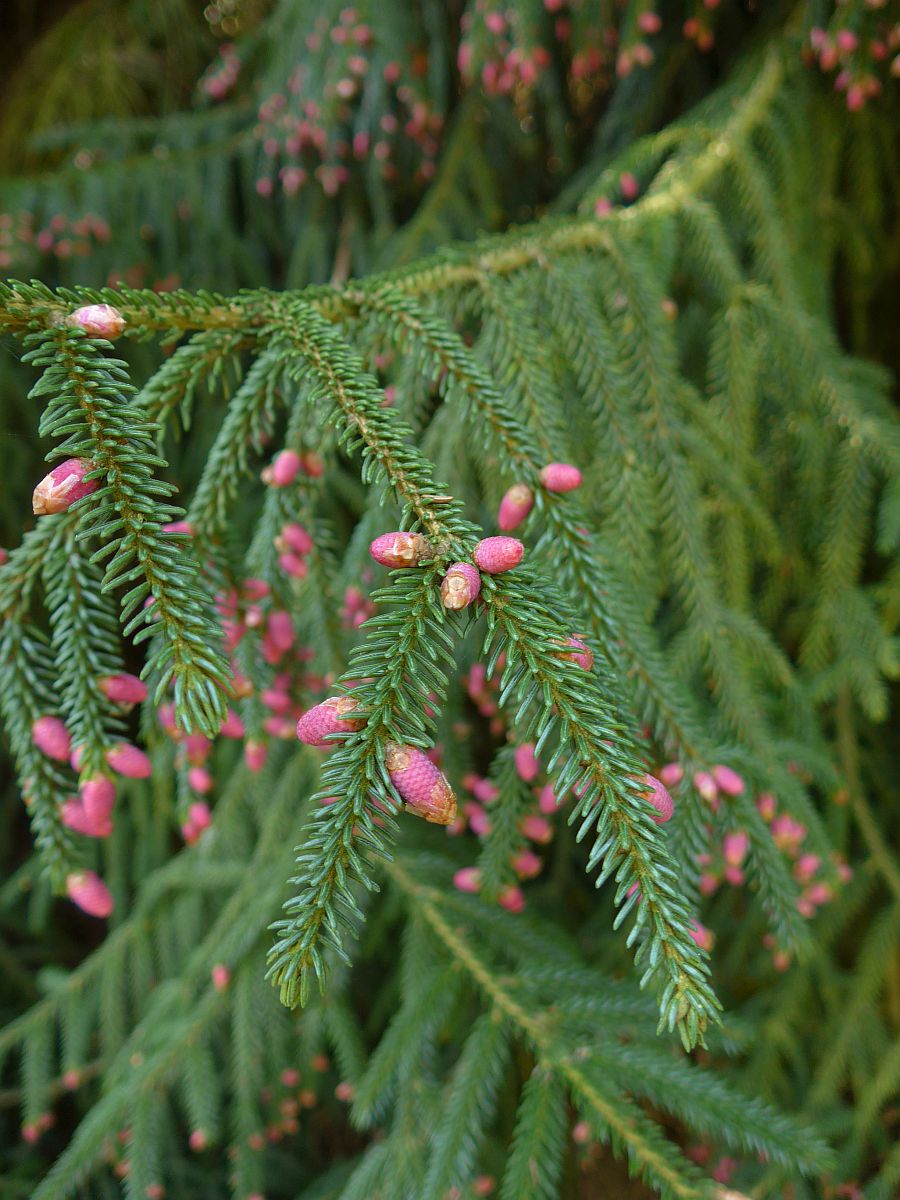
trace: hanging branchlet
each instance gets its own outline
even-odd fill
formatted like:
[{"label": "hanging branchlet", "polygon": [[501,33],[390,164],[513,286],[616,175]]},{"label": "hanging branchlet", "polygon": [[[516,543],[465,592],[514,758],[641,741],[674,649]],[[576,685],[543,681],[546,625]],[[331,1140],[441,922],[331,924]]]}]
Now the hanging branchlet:
[{"label": "hanging branchlet", "polygon": [[220,636],[198,584],[197,567],[186,544],[166,533],[163,526],[181,516],[183,512],[167,502],[175,487],[154,477],[154,472],[166,465],[155,452],[156,428],[129,406],[128,399],[133,392],[123,362],[103,356],[103,343],[87,339],[80,330],[59,328],[29,337],[27,360],[45,371],[31,393],[34,398],[50,396],[41,420],[41,435],[65,439],[52,452],[53,457],[75,456],[88,459],[94,465],[90,475],[100,484],[88,508],[81,504],[78,538],[102,540],[91,561],[106,560],[103,587],[106,591],[129,585],[120,605],[125,634],[140,642],[160,631],[159,647],[144,670],[157,675],[157,702],[171,684],[184,726],[214,732],[226,715],[223,694],[228,668],[216,648]]}]

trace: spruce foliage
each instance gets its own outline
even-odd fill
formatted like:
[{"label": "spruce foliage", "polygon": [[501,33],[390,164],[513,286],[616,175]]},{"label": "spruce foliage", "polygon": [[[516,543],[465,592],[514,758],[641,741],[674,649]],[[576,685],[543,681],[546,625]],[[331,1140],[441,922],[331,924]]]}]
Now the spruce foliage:
[{"label": "spruce foliage", "polygon": [[[240,38],[205,77],[195,109],[43,132],[4,191],[15,205],[117,211],[128,232],[47,283],[0,283],[0,318],[47,461],[83,458],[98,487],[66,512],[38,517],[0,568],[0,712],[36,849],[0,890],[0,914],[42,929],[73,873],[97,868],[117,902],[108,932],[86,956],[24,981],[0,1038],[5,1103],[18,1106],[27,1146],[8,1157],[37,1200],[83,1195],[173,1196],[470,1197],[491,1174],[501,1200],[578,1195],[610,1157],[664,1200],[714,1196],[724,1181],[760,1195],[891,1197],[900,1175],[888,1106],[900,1079],[896,976],[900,870],[890,844],[890,747],[883,733],[899,664],[900,433],[885,369],[844,349],[829,291],[837,272],[859,325],[879,272],[854,246],[885,223],[883,129],[869,110],[854,124],[804,67],[799,47],[815,14],[773,11],[753,29],[732,13],[715,88],[682,69],[683,43],[665,42],[643,85],[629,67],[600,113],[601,73],[589,87],[573,66],[595,37],[588,6],[571,5],[553,69],[506,94],[491,91],[492,29],[474,4],[457,30],[442,5],[311,5],[239,5]],[[315,187],[294,186],[277,114],[300,94],[323,97],[326,142],[409,125],[423,134],[393,146],[393,177],[360,152],[333,204],[331,162],[318,162]],[[455,613],[441,605],[442,576],[496,530],[498,502],[514,483],[532,491],[521,566],[481,578],[480,602]],[[385,764],[391,743],[438,752],[461,805],[454,838],[413,818]],[[64,803],[108,768],[111,748],[138,740],[152,759],[152,778],[119,780],[113,836],[88,840],[68,827]],[[314,750],[293,737],[298,713],[333,695],[351,697],[359,727]],[[118,282],[113,259],[150,223],[153,275],[211,281],[220,291]],[[424,535],[429,549],[417,566],[373,569],[368,543],[391,528]],[[503,18],[515,47],[541,46],[557,6],[521,1]],[[75,308],[111,304],[126,321],[117,347],[69,323]],[[39,717],[60,717],[79,753],[66,762],[42,754],[31,731]],[[652,10],[634,1],[602,17],[630,54]],[[368,74],[340,101],[353,22],[367,29]],[[129,668],[150,685],[134,714],[99,685]],[[645,791],[668,763],[676,815],[659,825]],[[546,488],[541,469],[553,461],[577,465],[584,483],[565,494]],[[271,103],[229,93],[234,53]],[[426,66],[398,88],[391,69],[413,44]],[[274,140],[283,191],[270,196],[261,135]],[[670,77],[698,104],[668,112],[660,95]],[[847,218],[861,171],[873,190],[858,224]],[[190,832],[208,785],[214,799],[211,829]],[[194,239],[186,212],[200,201],[213,208]],[[299,465],[283,486],[272,473],[283,451]],[[25,489],[14,493],[15,522],[29,525]],[[861,31],[882,18],[848,5]],[[549,148],[558,183],[534,167]],[[66,1095],[62,1134],[47,1117]],[[293,558],[287,530],[310,535]]]}]

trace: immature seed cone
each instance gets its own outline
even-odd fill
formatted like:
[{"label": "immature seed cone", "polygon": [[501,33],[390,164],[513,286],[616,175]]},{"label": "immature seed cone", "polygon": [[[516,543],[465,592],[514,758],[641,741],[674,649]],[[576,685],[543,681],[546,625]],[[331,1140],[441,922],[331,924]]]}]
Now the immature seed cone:
[{"label": "immature seed cone", "polygon": [[433,549],[425,537],[419,533],[399,532],[384,533],[370,543],[370,554],[375,561],[390,568],[416,567],[421,560],[432,556]]},{"label": "immature seed cone", "polygon": [[107,698],[116,704],[131,705],[142,702],[147,696],[147,685],[134,675],[123,673],[117,675],[104,677],[100,681],[100,689]]},{"label": "immature seed cone", "polygon": [[666,823],[672,818],[674,811],[674,803],[670,794],[663,784],[653,776],[646,774],[643,779],[648,789],[643,794],[657,812],[652,819],[658,824]]},{"label": "immature seed cone", "polygon": [[66,888],[69,898],[86,913],[101,918],[108,917],[113,910],[114,902],[110,891],[97,874],[92,871],[81,871],[69,875],[66,881]]},{"label": "immature seed cone", "polygon": [[58,761],[65,762],[69,757],[71,746],[70,736],[62,720],[56,717],[46,716],[37,719],[32,726],[32,742],[43,754]]},{"label": "immature seed cone", "polygon": [[274,487],[286,487],[293,483],[300,471],[302,466],[300,455],[292,450],[283,450],[275,457],[270,465],[261,473],[263,482]]},{"label": "immature seed cone", "polygon": [[519,540],[509,537],[499,536],[484,539],[476,545],[473,555],[476,566],[482,571],[491,575],[503,573],[514,568],[521,562],[525,548]]},{"label": "immature seed cone", "polygon": [[91,820],[101,822],[108,819],[115,805],[116,791],[114,783],[107,776],[99,775],[85,781],[80,788],[80,799],[82,807]]},{"label": "immature seed cone", "polygon": [[47,474],[34,489],[32,501],[34,515],[49,515],[65,511],[78,500],[96,490],[98,485],[96,480],[85,482],[84,476],[94,469],[94,464],[88,460],[73,458],[64,461]]},{"label": "immature seed cone", "polygon": [[104,816],[95,816],[89,813],[80,800],[72,798],[65,801],[61,807],[61,817],[63,825],[87,837],[100,838],[108,837],[113,832],[113,827],[108,815]]},{"label": "immature seed cone", "polygon": [[477,599],[481,589],[481,579],[478,570],[470,563],[461,562],[450,565],[440,587],[443,606],[450,610],[459,610],[466,607]]},{"label": "immature seed cone", "polygon": [[579,469],[572,464],[562,463],[550,463],[540,471],[540,481],[549,492],[564,493],[577,489],[582,484],[582,475]]},{"label": "immature seed cone", "polygon": [[455,819],[457,810],[456,798],[446,778],[421,749],[391,743],[386,746],[385,763],[392,784],[405,803],[407,810],[432,823],[448,825]]},{"label": "immature seed cone", "polygon": [[109,304],[96,304],[78,308],[67,317],[66,324],[80,327],[91,337],[103,338],[110,341],[117,339],[124,331],[126,322],[121,313]]},{"label": "immature seed cone", "polygon": [[329,747],[332,743],[327,740],[329,735],[354,732],[362,728],[365,723],[361,718],[346,718],[344,714],[353,711],[358,705],[349,695],[330,698],[309,710],[298,720],[296,728],[297,737],[305,744],[318,747]]},{"label": "immature seed cone", "polygon": [[522,483],[511,486],[504,495],[499,506],[498,519],[498,527],[505,532],[509,532],[516,528],[527,518],[534,504],[534,495],[528,486]]},{"label": "immature seed cone", "polygon": [[108,751],[106,757],[109,765],[117,774],[130,778],[148,778],[152,773],[152,766],[149,757],[137,747],[128,743],[122,742],[113,747]]},{"label": "immature seed cone", "polygon": [[720,790],[728,795],[740,795],[745,789],[745,783],[742,777],[734,770],[724,765],[715,765],[712,769],[712,776],[715,783]]},{"label": "immature seed cone", "polygon": [[566,642],[567,650],[561,654],[561,657],[573,662],[586,671],[591,671],[593,664],[593,653],[587,645],[579,639],[574,637],[569,637]]}]

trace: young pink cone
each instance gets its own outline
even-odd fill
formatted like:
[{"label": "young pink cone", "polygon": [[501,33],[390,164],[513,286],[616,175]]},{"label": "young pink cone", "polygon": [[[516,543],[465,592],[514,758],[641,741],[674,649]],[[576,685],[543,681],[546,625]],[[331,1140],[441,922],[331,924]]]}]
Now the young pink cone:
[{"label": "young pink cone", "polygon": [[110,835],[114,829],[108,816],[94,817],[86,811],[82,802],[74,798],[65,801],[60,810],[63,825],[85,836],[99,838],[104,838]]},{"label": "young pink cone", "polygon": [[554,790],[552,784],[547,783],[540,791],[538,795],[538,807],[540,812],[545,815],[552,815],[557,811],[558,805]]},{"label": "young pink cone", "polygon": [[280,538],[284,545],[298,555],[302,556],[307,554],[313,549],[313,540],[308,531],[298,524],[292,523],[282,527]]},{"label": "young pink cone", "polygon": [[643,782],[649,787],[643,794],[656,811],[652,819],[658,824],[666,823],[671,819],[674,813],[674,803],[670,794],[664,785],[656,778],[648,774],[644,778]]},{"label": "young pink cone", "polygon": [[274,646],[286,653],[293,645],[295,638],[295,632],[292,617],[287,611],[276,610],[270,613],[267,624],[267,632]]},{"label": "young pink cone", "polygon": [[471,563],[460,562],[450,565],[441,585],[441,596],[444,607],[452,611],[458,611],[473,603],[480,593],[481,587],[481,578],[477,569]]},{"label": "young pink cone", "polygon": [[421,560],[432,556],[433,548],[422,534],[398,531],[383,534],[372,541],[369,548],[371,557],[381,565],[391,568],[416,567]]},{"label": "young pink cone", "polygon": [[432,823],[448,825],[456,818],[457,805],[456,798],[446,778],[421,749],[390,743],[385,748],[385,765],[392,784],[405,803],[407,810]]},{"label": "young pink cone", "polygon": [[735,867],[740,867],[744,860],[749,848],[749,837],[745,831],[728,833],[723,840],[723,857],[726,864]]},{"label": "young pink cone", "polygon": [[579,469],[573,465],[565,463],[552,463],[545,466],[540,473],[540,481],[547,491],[558,493],[566,493],[576,489],[582,484],[582,475]]},{"label": "young pink cone", "polygon": [[553,838],[553,828],[549,821],[543,816],[533,813],[525,816],[520,822],[519,827],[524,836],[539,844],[548,844]]},{"label": "young pink cone", "polygon": [[206,794],[210,792],[214,785],[212,776],[207,768],[200,766],[190,767],[188,774],[188,779],[189,787],[194,791],[200,794]]},{"label": "young pink cone", "polygon": [[667,787],[672,787],[680,783],[684,775],[684,771],[681,765],[675,761],[664,765],[659,772],[659,777],[662,783]]},{"label": "young pink cone", "polygon": [[530,879],[536,877],[541,871],[543,863],[540,857],[531,850],[526,850],[514,857],[512,861],[513,870],[520,879]]},{"label": "young pink cone", "polygon": [[574,637],[568,637],[566,644],[570,649],[560,655],[564,659],[571,661],[586,671],[591,671],[593,664],[593,653],[587,645],[579,639]]},{"label": "young pink cone", "polygon": [[715,936],[713,932],[699,922],[693,921],[692,927],[689,931],[689,935],[701,949],[711,952],[713,948],[715,940]]},{"label": "young pink cone", "polygon": [[218,963],[213,965],[211,972],[211,977],[214,988],[218,991],[223,991],[228,987],[231,977],[231,973],[229,969],[225,964]]},{"label": "young pink cone", "polygon": [[134,675],[123,673],[117,675],[101,678],[99,685],[101,690],[106,697],[114,703],[125,705],[131,705],[143,702],[147,695],[147,685]]},{"label": "young pink cone", "polygon": [[115,803],[116,793],[114,782],[105,776],[99,775],[82,782],[80,789],[80,802],[85,811],[92,820],[101,821],[108,819]]},{"label": "young pink cone", "polygon": [[284,450],[277,455],[269,467],[262,472],[262,481],[274,487],[286,487],[293,483],[300,472],[302,464],[299,454],[292,450]]},{"label": "young pink cone", "polygon": [[519,526],[529,515],[534,503],[534,496],[531,490],[527,485],[519,483],[510,487],[504,495],[499,506],[498,519],[498,525],[501,531],[510,532]]},{"label": "young pink cone", "polygon": [[514,761],[516,772],[524,782],[531,782],[538,776],[540,765],[534,753],[534,744],[526,743],[516,747],[514,754]]},{"label": "young pink cone", "polygon": [[222,724],[219,731],[220,735],[227,738],[236,740],[244,737],[245,733],[245,726],[243,721],[240,717],[233,709],[229,709],[225,719]]},{"label": "young pink cone", "polygon": [[90,915],[100,918],[107,918],[114,909],[113,897],[105,884],[94,871],[81,871],[69,875],[66,881],[66,890],[69,897],[77,906]]},{"label": "young pink cone", "polygon": [[95,304],[78,308],[66,318],[66,325],[80,327],[91,337],[101,338],[112,341],[120,337],[126,326],[125,319],[117,309],[107,304]]},{"label": "young pink cone", "polygon": [[129,778],[149,778],[152,773],[152,766],[149,757],[138,748],[128,743],[122,742],[108,750],[106,756],[108,764],[116,773]]},{"label": "young pink cone", "polygon": [[514,885],[509,885],[501,890],[497,898],[500,906],[512,913],[518,913],[524,910],[525,906],[525,899],[521,889]]},{"label": "young pink cone", "polygon": [[744,779],[736,772],[727,766],[715,765],[712,769],[712,776],[715,783],[720,790],[728,795],[740,795],[745,789]]},{"label": "young pink cone", "polygon": [[480,869],[476,867],[467,867],[459,870],[454,874],[453,879],[454,886],[461,891],[469,893],[477,893],[481,886],[481,878],[482,874]]},{"label": "young pink cone", "polygon": [[503,573],[514,568],[521,562],[525,548],[518,539],[502,536],[485,538],[476,545],[473,555],[474,562],[481,571],[491,575]]},{"label": "young pink cone", "polygon": [[499,797],[500,793],[499,788],[486,778],[476,778],[472,783],[471,790],[476,799],[483,804],[489,804],[494,802]]},{"label": "young pink cone", "polygon": [[84,476],[94,470],[94,464],[88,460],[73,458],[66,460],[51,470],[39,483],[34,490],[32,500],[33,511],[35,515],[49,515],[65,511],[78,500],[94,492],[98,486],[97,480],[85,481]]},{"label": "young pink cone", "polygon": [[71,741],[70,736],[62,720],[56,717],[46,716],[38,719],[32,724],[32,743],[47,757],[63,762],[68,760],[71,747]]},{"label": "young pink cone", "polygon": [[248,770],[255,774],[262,771],[266,763],[268,755],[268,748],[266,743],[250,740],[245,743],[244,750],[244,760]]},{"label": "young pink cone", "polygon": [[298,721],[296,727],[296,736],[305,744],[318,747],[329,747],[332,743],[327,740],[330,735],[341,733],[352,733],[362,728],[365,723],[361,718],[347,718],[343,715],[357,708],[357,702],[348,696],[330,698],[308,710]]},{"label": "young pink cone", "polygon": [[694,774],[693,779],[694,786],[703,799],[707,800],[710,804],[718,800],[718,789],[715,780],[712,775],[705,771],[701,771]]}]

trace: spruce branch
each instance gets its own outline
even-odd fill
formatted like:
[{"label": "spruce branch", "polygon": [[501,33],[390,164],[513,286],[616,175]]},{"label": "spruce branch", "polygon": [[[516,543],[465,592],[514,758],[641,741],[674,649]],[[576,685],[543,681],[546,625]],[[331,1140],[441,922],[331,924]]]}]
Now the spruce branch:
[{"label": "spruce branch", "polygon": [[89,340],[78,330],[60,328],[34,337],[26,359],[45,370],[31,395],[51,397],[41,420],[41,434],[66,439],[51,452],[52,457],[72,456],[88,460],[100,485],[88,506],[81,503],[78,539],[97,538],[103,543],[91,561],[106,559],[103,590],[130,585],[120,604],[125,633],[140,642],[158,632],[162,635],[143,670],[158,675],[157,698],[172,684],[177,711],[186,729],[196,728],[215,733],[225,716],[224,690],[228,679],[228,667],[217,647],[220,635],[211,614],[211,601],[199,587],[197,566],[185,541],[164,531],[163,526],[183,514],[167,502],[175,488],[154,478],[154,472],[166,464],[155,452],[156,428],[127,403],[132,390],[123,362],[103,356],[103,342]]}]

